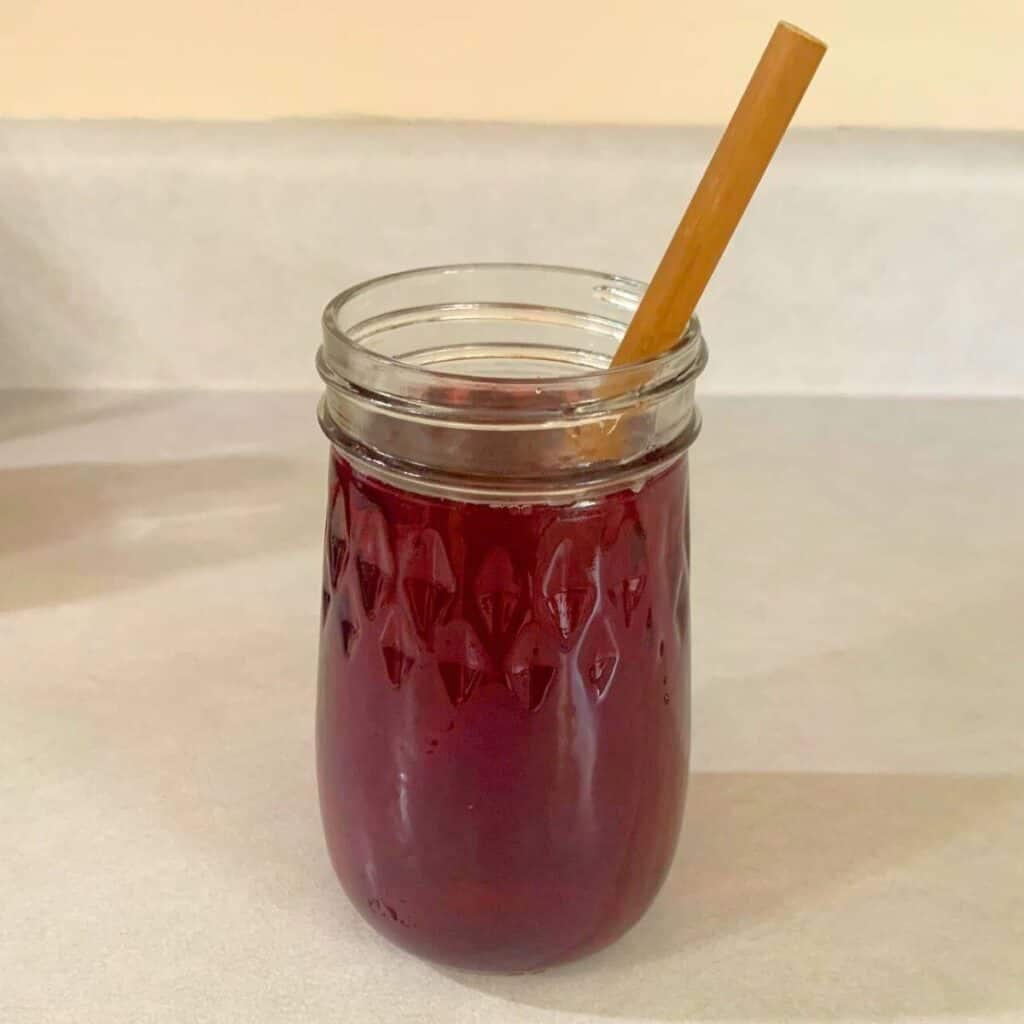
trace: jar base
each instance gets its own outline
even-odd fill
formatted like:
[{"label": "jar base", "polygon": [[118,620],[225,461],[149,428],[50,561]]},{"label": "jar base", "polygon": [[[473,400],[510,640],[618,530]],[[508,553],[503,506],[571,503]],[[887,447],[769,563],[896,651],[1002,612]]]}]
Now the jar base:
[{"label": "jar base", "polygon": [[[365,911],[341,883],[346,896],[369,927],[399,950],[442,969],[482,976],[508,976],[531,975],[586,959],[615,944],[641,921],[656,899],[664,880],[660,879],[647,902],[625,919],[599,927],[597,933],[570,943],[554,945],[536,941],[536,933],[545,926],[538,924],[533,927],[534,939],[529,948],[510,943],[506,934],[500,943],[473,942],[464,934],[456,944],[445,944],[435,936],[415,935],[418,929],[394,908],[378,899],[367,900]],[[494,924],[504,931],[509,926],[506,919]]]}]

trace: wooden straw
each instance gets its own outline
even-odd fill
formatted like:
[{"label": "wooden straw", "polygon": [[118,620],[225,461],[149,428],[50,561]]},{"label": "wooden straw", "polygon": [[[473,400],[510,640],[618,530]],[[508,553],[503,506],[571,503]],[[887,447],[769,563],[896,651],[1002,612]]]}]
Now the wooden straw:
[{"label": "wooden straw", "polygon": [[686,330],[690,317],[795,112],[827,48],[824,43],[792,25],[780,21],[769,42],[613,359],[612,366],[634,363],[654,357],[675,345]]}]

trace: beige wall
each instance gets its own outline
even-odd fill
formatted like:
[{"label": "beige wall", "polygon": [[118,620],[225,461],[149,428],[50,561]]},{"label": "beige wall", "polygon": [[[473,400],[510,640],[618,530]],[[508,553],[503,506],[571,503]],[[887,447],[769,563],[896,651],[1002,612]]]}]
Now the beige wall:
[{"label": "beige wall", "polygon": [[782,15],[830,41],[831,50],[800,115],[803,123],[935,126],[954,128],[1024,128],[1024,0],[714,0],[699,4],[682,0],[326,0],[163,0],[3,0],[0,12],[0,116],[252,118],[336,115],[562,121],[709,123],[726,117],[776,19]]}]

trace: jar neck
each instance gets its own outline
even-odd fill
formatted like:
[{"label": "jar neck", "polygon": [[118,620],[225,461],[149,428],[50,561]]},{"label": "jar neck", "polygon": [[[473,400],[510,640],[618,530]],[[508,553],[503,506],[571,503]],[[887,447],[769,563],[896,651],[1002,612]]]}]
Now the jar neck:
[{"label": "jar neck", "polygon": [[693,384],[706,362],[707,350],[696,319],[672,351],[642,364],[612,369],[607,367],[643,290],[642,283],[568,268],[516,265],[470,265],[413,271],[361,284],[332,300],[323,314],[324,340],[316,363],[327,388],[319,409],[322,428],[341,453],[368,472],[403,488],[459,499],[506,503],[579,501],[640,484],[688,449],[700,429]]}]

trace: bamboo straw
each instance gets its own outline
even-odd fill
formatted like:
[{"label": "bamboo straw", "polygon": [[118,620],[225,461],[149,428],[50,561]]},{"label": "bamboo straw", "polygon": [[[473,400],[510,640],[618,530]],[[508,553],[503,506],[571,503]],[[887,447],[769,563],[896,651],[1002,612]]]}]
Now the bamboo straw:
[{"label": "bamboo straw", "polygon": [[769,42],[614,357],[613,367],[646,360],[673,347],[684,334],[692,313],[795,112],[826,50],[825,44],[797,27],[780,21]]}]

